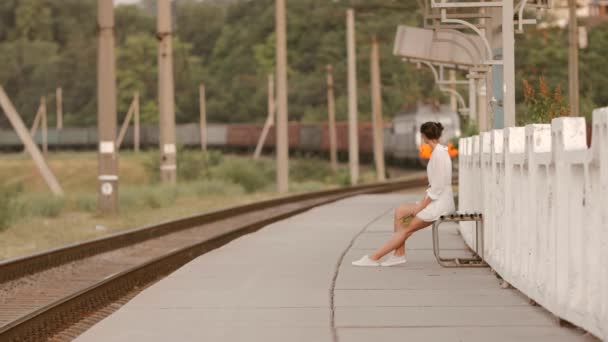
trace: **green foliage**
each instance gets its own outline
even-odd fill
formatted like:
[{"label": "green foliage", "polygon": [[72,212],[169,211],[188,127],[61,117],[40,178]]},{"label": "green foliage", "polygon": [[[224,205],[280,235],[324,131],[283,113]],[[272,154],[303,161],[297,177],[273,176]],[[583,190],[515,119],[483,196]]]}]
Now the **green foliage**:
[{"label": "green foliage", "polygon": [[552,119],[560,116],[564,116],[568,115],[569,109],[561,93],[561,89],[559,85],[552,90],[546,83],[543,77],[540,77],[538,89],[536,89],[526,80],[523,81],[524,99],[526,110],[525,116],[519,116],[519,125],[523,125],[533,123],[550,123]]},{"label": "green foliage", "polygon": [[[541,78],[554,87],[559,87],[563,90],[568,88],[568,41],[567,30],[555,28],[547,29],[537,29],[529,28],[524,35],[516,35],[516,84],[523,85],[524,80],[532,84],[537,84]],[[581,115],[590,118],[592,109],[608,105],[608,94],[605,90],[605,86],[608,82],[608,73],[605,66],[608,53],[608,21],[599,25],[588,27],[589,33],[589,47],[579,50],[580,97],[581,101]],[[517,102],[526,107],[524,91],[524,87],[519,85],[516,90]],[[518,122],[527,122],[531,120],[527,118],[518,118]],[[527,114],[519,110],[518,115]]]}]

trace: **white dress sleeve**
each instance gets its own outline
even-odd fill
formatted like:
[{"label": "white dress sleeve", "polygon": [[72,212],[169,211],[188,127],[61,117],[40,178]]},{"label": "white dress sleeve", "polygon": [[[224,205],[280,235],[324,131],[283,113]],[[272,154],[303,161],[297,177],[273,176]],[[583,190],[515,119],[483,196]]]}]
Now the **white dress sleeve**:
[{"label": "white dress sleeve", "polygon": [[427,190],[427,195],[433,200],[437,200],[448,185],[445,180],[449,177],[447,168],[449,163],[444,160],[446,158],[447,154],[442,151],[436,151],[438,152],[433,161],[433,165],[429,168],[429,172],[428,177],[430,186]]}]

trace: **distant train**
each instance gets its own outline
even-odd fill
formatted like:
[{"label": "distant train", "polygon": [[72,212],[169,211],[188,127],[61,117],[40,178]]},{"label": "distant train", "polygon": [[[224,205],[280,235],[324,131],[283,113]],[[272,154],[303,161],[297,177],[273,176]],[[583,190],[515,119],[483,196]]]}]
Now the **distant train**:
[{"label": "distant train", "polygon": [[[385,157],[397,161],[406,161],[424,164],[429,155],[421,144],[419,129],[421,124],[427,121],[440,121],[445,127],[442,143],[447,144],[452,138],[460,136],[459,116],[445,107],[435,108],[421,104],[416,111],[397,115],[393,122],[385,122],[384,131]],[[237,150],[254,150],[263,127],[259,124],[209,124],[207,128],[208,146],[218,148]],[[294,151],[298,151],[324,154],[329,153],[329,132],[327,123],[307,123],[289,122],[289,148]],[[94,150],[98,144],[97,127],[70,127],[59,130],[48,128],[48,145],[50,150],[71,149]],[[176,125],[177,144],[186,147],[200,146],[200,133],[198,123]],[[373,143],[372,124],[368,122],[360,122],[358,129],[360,152],[363,157],[371,156],[373,152]],[[145,148],[153,148],[159,146],[159,134],[158,125],[141,125],[140,134],[140,147]],[[12,130],[4,129],[0,131],[0,150],[20,150],[23,145]],[[339,122],[335,125],[337,129],[337,148],[339,153],[344,154],[348,153],[348,126],[346,122]],[[133,130],[129,127],[122,143],[122,148],[133,148]],[[271,129],[264,145],[265,149],[273,149],[275,142],[275,130]],[[39,131],[35,140],[41,144],[41,135]],[[452,156],[457,153],[455,149],[450,149]]]}]

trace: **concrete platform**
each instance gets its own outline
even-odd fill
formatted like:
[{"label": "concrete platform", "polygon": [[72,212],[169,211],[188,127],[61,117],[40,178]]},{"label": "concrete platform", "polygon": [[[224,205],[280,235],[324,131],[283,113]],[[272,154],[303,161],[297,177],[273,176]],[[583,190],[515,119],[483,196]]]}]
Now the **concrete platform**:
[{"label": "concrete platform", "polygon": [[[147,289],[122,308],[79,337],[78,341],[304,341],[378,342],[392,340],[417,341],[575,341],[584,340],[580,332],[558,326],[556,321],[541,308],[530,306],[517,291],[500,289],[497,279],[486,269],[444,269],[437,264],[433,256],[430,229],[419,232],[408,241],[408,264],[387,268],[355,268],[349,264],[386,240],[392,232],[392,209],[400,203],[419,199],[422,195],[394,195],[365,195],[323,206],[266,227],[196,259],[155,285]],[[467,251],[454,226],[442,235],[442,244],[448,254],[467,255]]]}]

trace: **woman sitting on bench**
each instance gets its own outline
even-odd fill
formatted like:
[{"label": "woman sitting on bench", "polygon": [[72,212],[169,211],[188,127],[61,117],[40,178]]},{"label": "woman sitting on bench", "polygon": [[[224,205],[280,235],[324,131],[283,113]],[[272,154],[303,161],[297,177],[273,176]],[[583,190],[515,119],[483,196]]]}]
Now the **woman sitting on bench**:
[{"label": "woman sitting on bench", "polygon": [[[438,122],[427,122],[422,125],[420,131],[424,142],[432,147],[432,154],[427,166],[427,174],[429,182],[429,187],[423,200],[419,202],[404,204],[395,209],[394,220],[394,234],[390,240],[372,254],[363,256],[360,260],[351,263],[356,266],[392,266],[406,263],[405,252],[405,242],[413,233],[430,225],[442,216],[450,213],[455,210],[452,187],[452,168],[451,159],[447,148],[438,142],[444,127]],[[401,224],[402,220],[410,216],[414,217],[405,229]],[[386,261],[380,262],[380,259],[394,250],[394,252]]]}]

